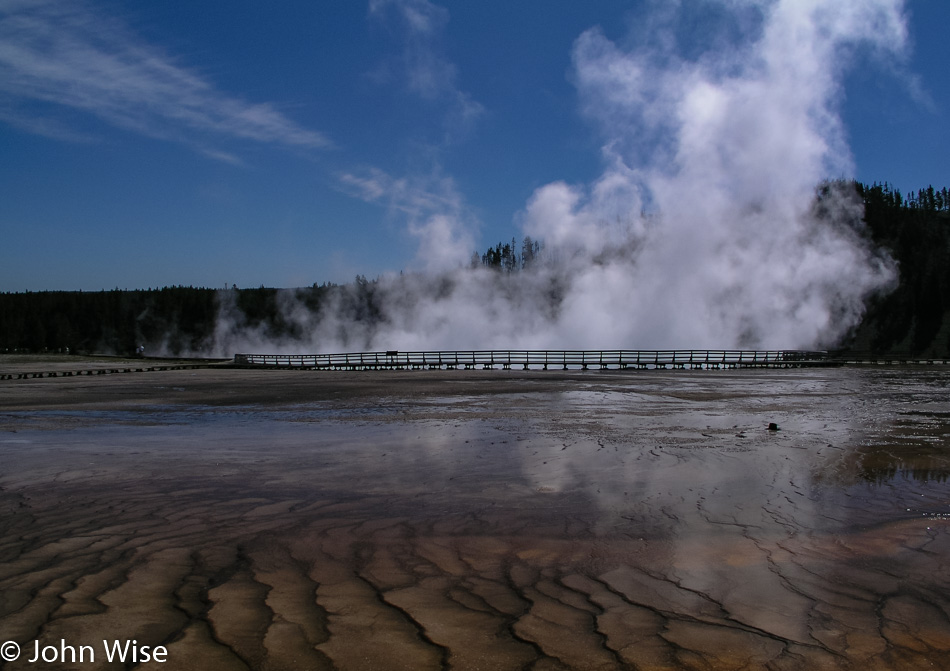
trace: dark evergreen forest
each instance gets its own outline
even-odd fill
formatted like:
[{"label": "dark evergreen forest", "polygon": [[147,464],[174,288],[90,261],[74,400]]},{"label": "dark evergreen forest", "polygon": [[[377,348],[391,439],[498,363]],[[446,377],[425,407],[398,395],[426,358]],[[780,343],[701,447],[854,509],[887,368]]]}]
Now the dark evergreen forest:
[{"label": "dark evergreen forest", "polygon": [[865,204],[865,222],[874,243],[890,252],[899,265],[899,283],[893,291],[872,299],[865,317],[851,338],[841,345],[857,350],[884,354],[950,357],[950,198],[946,187],[938,190],[931,186],[905,196],[887,184],[869,186],[858,183],[856,187]]},{"label": "dark evergreen forest", "polygon": [[[195,354],[207,351],[213,340],[220,307],[225,301],[232,313],[240,313],[242,324],[278,339],[303,338],[300,325],[287,319],[280,307],[289,298],[315,313],[330,302],[345,306],[348,314],[370,322],[379,318],[379,310],[374,301],[375,282],[359,275],[353,283],[344,286],[328,284],[292,289],[259,288],[245,289],[213,289],[177,286],[145,290],[116,290],[96,292],[64,291],[0,293],[0,353],[23,352],[54,352],[131,354],[144,345],[146,354]],[[874,244],[887,250],[899,264],[899,282],[892,292],[872,298],[863,321],[841,346],[846,349],[897,355],[950,356],[950,196],[947,189],[928,187],[906,195],[887,184],[850,183],[864,201],[867,232]],[[515,239],[473,254],[472,266],[482,265],[502,273],[516,273],[529,267],[543,255],[543,244],[526,237],[520,244]]]}]

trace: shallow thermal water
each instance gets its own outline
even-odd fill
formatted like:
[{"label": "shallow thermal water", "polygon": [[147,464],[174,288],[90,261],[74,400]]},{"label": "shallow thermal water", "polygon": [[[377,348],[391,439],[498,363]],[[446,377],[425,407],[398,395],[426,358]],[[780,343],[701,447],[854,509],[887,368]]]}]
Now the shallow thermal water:
[{"label": "shallow thermal water", "polygon": [[[145,668],[260,669],[612,669],[950,669],[950,371],[939,369],[830,369],[787,371],[669,371],[571,375],[555,384],[544,374],[416,372],[394,380],[388,392],[313,401],[237,405],[149,403],[92,409],[58,408],[0,410],[0,640],[18,641],[25,655],[3,668],[111,668],[100,653],[92,664],[27,663],[34,645],[97,645],[104,638],[167,646],[168,661]],[[426,393],[399,394],[427,375]],[[221,384],[240,384],[241,371],[230,371]]]}]

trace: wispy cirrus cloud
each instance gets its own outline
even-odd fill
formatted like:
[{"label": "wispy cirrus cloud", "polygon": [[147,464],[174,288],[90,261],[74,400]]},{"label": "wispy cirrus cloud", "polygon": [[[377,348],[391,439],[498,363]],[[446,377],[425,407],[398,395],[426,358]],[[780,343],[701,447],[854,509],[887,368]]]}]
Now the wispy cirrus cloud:
[{"label": "wispy cirrus cloud", "polygon": [[443,134],[442,141],[425,147],[424,163],[432,166],[430,171],[417,171],[405,177],[395,177],[375,167],[337,175],[339,188],[350,196],[385,206],[391,215],[404,219],[407,233],[417,241],[415,265],[429,271],[442,272],[468,263],[479,224],[451,177],[443,174],[438,157],[440,152],[469,133],[485,109],[458,85],[458,68],[444,54],[440,43],[450,15],[447,10],[427,0],[369,0],[369,17],[390,30],[397,40],[399,51],[381,65],[371,76],[379,83],[394,83],[425,102],[434,112],[435,125]]},{"label": "wispy cirrus cloud", "polygon": [[28,131],[59,139],[90,139],[87,131],[73,129],[75,112],[91,115],[108,124],[147,136],[189,144],[208,156],[228,156],[230,161],[236,160],[231,154],[208,148],[212,142],[237,139],[308,149],[326,148],[331,144],[328,138],[291,120],[270,102],[251,103],[218,90],[212,83],[159,48],[145,42],[120,20],[110,17],[85,2],[59,2],[52,0],[0,0],[0,120]]},{"label": "wispy cirrus cloud", "polygon": [[451,137],[465,134],[485,111],[484,106],[458,86],[458,68],[445,57],[439,46],[440,38],[449,19],[449,11],[426,0],[370,0],[369,7],[370,16],[379,21],[391,22],[401,41],[401,53],[393,64],[385,64],[379,73],[403,79],[408,90],[429,102],[446,105],[445,123],[447,134]]},{"label": "wispy cirrus cloud", "polygon": [[405,217],[407,233],[417,241],[416,266],[429,271],[441,271],[456,268],[466,263],[475,244],[474,233],[478,227],[478,220],[470,210],[451,177],[442,175],[436,170],[433,174],[396,178],[377,168],[370,168],[359,173],[349,172],[338,175],[340,188],[349,195],[367,202],[383,204],[392,212]]}]

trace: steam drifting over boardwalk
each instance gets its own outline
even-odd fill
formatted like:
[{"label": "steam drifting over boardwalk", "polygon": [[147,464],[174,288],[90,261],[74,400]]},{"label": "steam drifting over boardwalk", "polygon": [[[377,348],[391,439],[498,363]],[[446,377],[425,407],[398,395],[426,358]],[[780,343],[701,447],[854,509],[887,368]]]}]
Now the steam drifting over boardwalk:
[{"label": "steam drifting over boardwalk", "polygon": [[563,370],[596,368],[601,370],[652,369],[787,368],[809,366],[835,365],[835,360],[825,351],[755,350],[493,350],[404,352],[390,351],[300,355],[288,354],[235,354],[234,364],[241,365],[340,370],[470,369],[559,369]]}]

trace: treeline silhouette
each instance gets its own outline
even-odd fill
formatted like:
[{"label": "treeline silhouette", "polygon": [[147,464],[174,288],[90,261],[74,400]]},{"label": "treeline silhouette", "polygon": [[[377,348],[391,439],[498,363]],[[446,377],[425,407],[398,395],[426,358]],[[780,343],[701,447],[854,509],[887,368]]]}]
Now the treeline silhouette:
[{"label": "treeline silhouette", "polygon": [[525,236],[519,250],[519,246],[516,239],[512,238],[511,243],[499,243],[494,247],[489,247],[484,254],[473,253],[471,265],[475,268],[479,265],[498,270],[509,272],[528,268],[534,264],[535,260],[539,258],[543,249],[543,245],[529,236]]},{"label": "treeline silhouette", "polygon": [[906,195],[886,183],[869,185],[854,183],[865,204],[865,222],[874,243],[890,252],[899,265],[899,281],[894,291],[871,299],[864,318],[852,337],[843,344],[853,349],[884,353],[945,357],[950,356],[950,196],[946,187],[938,190],[931,186]]},{"label": "treeline silhouette", "polygon": [[[300,321],[288,317],[285,305],[302,306],[313,314],[329,308],[365,324],[376,324],[382,319],[377,294],[378,281],[359,276],[350,285],[325,284],[293,289],[257,288],[214,289],[178,286],[144,290],[62,291],[0,293],[0,353],[19,352],[134,353],[144,347],[146,354],[181,355],[208,353],[213,345],[221,311],[226,308],[228,320],[272,340],[307,340]],[[928,188],[905,194],[888,184],[847,182],[819,187],[815,207],[834,189],[849,188],[864,201],[867,232],[874,244],[887,250],[899,265],[899,282],[890,293],[872,298],[864,319],[842,345],[846,348],[884,354],[950,357],[950,196],[947,189]],[[471,265],[505,273],[524,271],[545,257],[543,244],[526,236],[519,244],[516,239],[473,253]]]},{"label": "treeline silhouette", "polygon": [[177,286],[151,290],[118,290],[91,292],[53,291],[0,294],[0,352],[12,352],[132,353],[146,344],[167,343],[169,353],[199,351],[213,334],[217,311],[216,290]]},{"label": "treeline silhouette", "polygon": [[223,309],[227,314],[230,326],[252,330],[267,341],[305,340],[304,326],[287,314],[286,306],[292,304],[317,315],[331,300],[334,309],[357,321],[378,322],[381,318],[375,291],[378,282],[359,274],[352,283],[345,285],[326,283],[303,288],[283,289],[262,287],[213,289],[179,286],[145,290],[73,291],[49,291],[0,294],[0,353],[24,352],[89,353],[202,356],[212,351],[217,326]]}]

